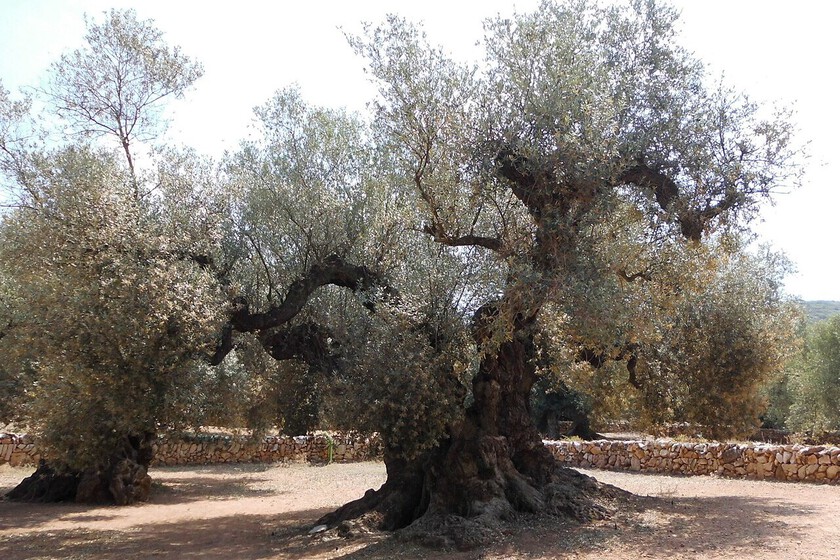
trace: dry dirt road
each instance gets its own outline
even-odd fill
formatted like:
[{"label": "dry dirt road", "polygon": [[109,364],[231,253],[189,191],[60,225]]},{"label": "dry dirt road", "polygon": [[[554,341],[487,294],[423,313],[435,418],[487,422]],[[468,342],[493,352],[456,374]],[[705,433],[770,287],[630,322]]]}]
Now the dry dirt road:
[{"label": "dry dirt road", "polygon": [[[384,481],[384,467],[376,462],[325,466],[291,465],[237,465],[154,469],[155,484],[151,503],[128,507],[88,507],[72,504],[35,505],[0,502],[0,560],[71,558],[80,559],[200,558],[205,559],[296,559],[311,558],[382,559],[417,558],[432,559],[573,558],[577,559],[684,558],[828,559],[840,558],[840,486],[763,482],[701,477],[686,478],[586,470],[591,475],[648,499],[644,511],[591,525],[526,517],[510,525],[495,543],[483,549],[464,552],[428,550],[377,534],[345,539],[332,534],[311,536],[304,534],[319,516]],[[4,493],[32,470],[0,466],[0,493]]]}]

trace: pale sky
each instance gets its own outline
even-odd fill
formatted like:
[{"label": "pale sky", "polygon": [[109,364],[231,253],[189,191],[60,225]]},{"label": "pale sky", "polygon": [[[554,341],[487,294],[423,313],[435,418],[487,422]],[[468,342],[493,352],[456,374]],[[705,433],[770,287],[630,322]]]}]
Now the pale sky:
[{"label": "pale sky", "polygon": [[[339,28],[357,32],[363,20],[378,22],[390,11],[424,23],[431,39],[467,59],[482,32],[481,19],[496,14],[531,10],[538,0],[482,1],[431,0],[408,2],[325,0],[206,2],[179,0],[0,0],[0,79],[13,94],[20,87],[41,85],[48,65],[66,51],[82,45],[85,13],[96,17],[109,8],[135,8],[140,19],[153,18],[170,42],[204,63],[205,74],[183,101],[172,104],[169,137],[215,157],[247,136],[253,108],[267,101],[275,90],[297,82],[309,103],[363,110],[373,91],[364,74],[364,63],[351,52]],[[802,140],[810,141],[810,156],[803,188],[777,197],[776,205],[762,211],[763,222],[755,225],[762,239],[786,253],[800,271],[786,282],[789,294],[808,300],[821,299],[840,300],[840,266],[835,252],[840,226],[840,191],[837,187],[840,119],[835,80],[840,41],[836,26],[840,18],[840,3],[827,0],[674,0],[682,14],[683,44],[697,54],[715,74],[725,73],[725,80],[759,100],[795,103]]]}]

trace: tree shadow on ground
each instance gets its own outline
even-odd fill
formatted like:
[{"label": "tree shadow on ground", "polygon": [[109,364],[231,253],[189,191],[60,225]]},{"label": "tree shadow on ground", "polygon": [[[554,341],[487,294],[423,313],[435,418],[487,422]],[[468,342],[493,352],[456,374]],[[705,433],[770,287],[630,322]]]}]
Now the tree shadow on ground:
[{"label": "tree shadow on ground", "polygon": [[[669,496],[669,481],[664,481],[656,497],[631,497],[611,520],[581,525],[563,519],[523,515],[501,529],[498,540],[482,549],[464,552],[429,550],[380,533],[356,533],[351,539],[338,537],[334,531],[311,536],[306,531],[331,508],[304,509],[277,514],[246,513],[201,519],[159,520],[130,524],[127,528],[94,530],[83,524],[93,521],[105,521],[142,506],[94,508],[76,504],[17,504],[0,501],[0,559],[9,560],[37,557],[122,558],[241,558],[246,560],[268,558],[295,560],[313,557],[392,560],[396,557],[463,560],[479,558],[560,558],[620,549],[619,557],[685,558],[726,556],[736,552],[792,550],[800,537],[799,521],[821,514],[820,509],[778,498],[737,495],[691,498]],[[253,475],[238,479],[215,479],[194,469],[172,470],[154,490],[151,504],[189,503],[215,496],[224,500],[279,493],[258,488],[264,479]],[[78,524],[77,528],[48,530],[41,527],[53,519]]]},{"label": "tree shadow on ground", "polygon": [[734,495],[697,498],[639,498],[639,505],[634,512],[621,512],[609,521],[573,527],[568,531],[556,534],[546,531],[532,543],[531,552],[551,555],[561,551],[583,553],[608,549],[619,543],[627,554],[641,558],[647,557],[680,558],[702,554],[715,556],[729,554],[737,550],[752,553],[757,550],[770,551],[796,541],[800,536],[796,521],[807,515],[818,515],[817,510],[786,504],[775,499]]},{"label": "tree shadow on ground", "polygon": [[152,466],[149,470],[149,474],[154,478],[156,474],[177,473],[220,474],[259,473],[267,471],[282,465],[282,463],[211,463],[204,465],[198,465]]},{"label": "tree shadow on ground", "polygon": [[310,536],[305,532],[328,508],[295,511],[277,515],[244,514],[204,519],[140,524],[125,530],[94,531],[84,528],[57,531],[20,533],[4,537],[0,552],[4,560],[18,560],[40,556],[108,559],[113,558],[237,558],[247,560],[269,558],[295,560],[314,557],[329,558],[392,560],[396,557],[436,559],[513,558],[554,558],[609,550],[619,542],[624,552],[634,557],[684,558],[694,555],[737,550],[772,550],[780,543],[793,543],[798,536],[795,525],[784,520],[817,513],[801,506],[790,506],[779,500],[739,496],[724,496],[709,498],[635,498],[613,520],[581,525],[560,519],[525,515],[501,530],[498,541],[478,551],[440,551],[426,549],[382,534],[358,534],[348,540],[329,534]]},{"label": "tree shadow on ground", "polygon": [[[164,478],[157,480],[153,477],[153,487],[148,505],[172,505],[211,500],[236,500],[242,498],[283,495],[287,492],[279,489],[261,488],[260,484],[267,482],[267,478],[251,476],[240,479],[218,477],[219,470],[208,470],[184,469],[184,477],[173,477],[171,472]],[[0,530],[35,528],[55,520],[84,522],[105,521],[125,516],[125,508],[143,508],[146,504],[137,504],[129,506],[115,506],[98,504],[54,503],[18,503],[0,499]],[[243,472],[261,472],[266,469],[250,469]],[[209,473],[202,476],[185,476],[203,472]]]},{"label": "tree shadow on ground", "polygon": [[240,480],[228,479],[220,480],[215,476],[204,476],[169,478],[154,482],[150,502],[160,504],[182,503],[187,501],[216,500],[233,500],[245,497],[252,497],[276,495],[282,494],[285,492],[271,489],[255,487],[256,484],[268,482],[268,479],[260,478],[249,478]]},{"label": "tree shadow on ground", "polygon": [[21,560],[35,557],[117,559],[173,558],[232,559],[250,560],[283,557],[286,545],[271,534],[278,526],[293,526],[298,533],[304,532],[304,523],[323,514],[326,509],[297,511],[279,515],[235,515],[205,519],[192,519],[183,521],[151,523],[133,526],[130,530],[91,530],[86,528],[32,533],[23,533],[4,536],[0,545],[0,556],[5,560]]}]

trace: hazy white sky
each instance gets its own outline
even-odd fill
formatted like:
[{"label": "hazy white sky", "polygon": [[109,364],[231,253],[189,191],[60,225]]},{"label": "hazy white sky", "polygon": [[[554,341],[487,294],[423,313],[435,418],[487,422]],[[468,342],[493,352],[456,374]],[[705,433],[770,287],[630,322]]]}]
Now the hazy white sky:
[{"label": "hazy white sky", "polygon": [[[0,0],[0,76],[7,90],[42,83],[47,66],[63,52],[81,45],[84,29],[83,13],[95,16],[110,8],[135,8],[140,18],[153,18],[171,44],[177,44],[205,65],[205,74],[185,100],[174,105],[170,133],[174,138],[203,152],[217,156],[246,137],[254,106],[264,103],[276,89],[298,82],[306,99],[313,103],[362,109],[373,91],[363,72],[363,62],[352,54],[339,28],[356,31],[361,20],[378,21],[390,11],[414,20],[423,20],[430,37],[466,59],[481,36],[481,19],[495,14],[534,9],[538,0],[480,1],[431,0],[408,2],[325,0],[243,0],[219,3],[177,0]],[[699,55],[715,73],[725,73],[726,80],[760,100],[795,102],[802,139],[810,141],[810,158],[803,188],[778,197],[776,206],[766,208],[756,229],[762,238],[783,251],[796,263],[799,273],[788,280],[788,292],[804,299],[840,299],[839,267],[836,250],[840,220],[840,191],[835,184],[840,172],[836,154],[840,153],[840,104],[836,100],[836,58],[840,53],[840,36],[835,27],[840,18],[840,3],[828,0],[674,0],[682,14],[683,43]]]}]

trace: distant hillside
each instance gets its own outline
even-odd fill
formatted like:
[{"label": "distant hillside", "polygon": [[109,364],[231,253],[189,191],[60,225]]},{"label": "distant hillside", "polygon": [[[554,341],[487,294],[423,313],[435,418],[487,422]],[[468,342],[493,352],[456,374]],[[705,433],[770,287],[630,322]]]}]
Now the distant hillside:
[{"label": "distant hillside", "polygon": [[840,301],[804,301],[803,304],[809,322],[817,322],[825,319],[833,315],[840,313]]}]

